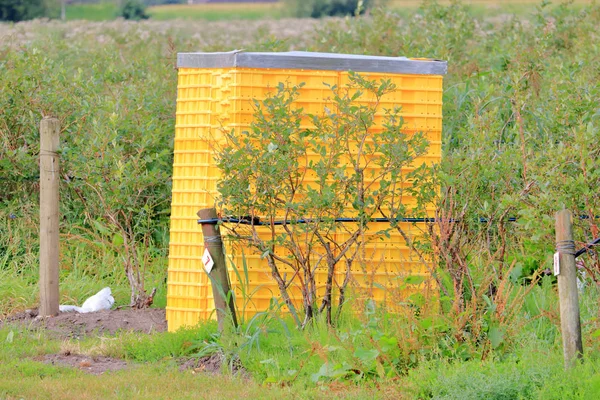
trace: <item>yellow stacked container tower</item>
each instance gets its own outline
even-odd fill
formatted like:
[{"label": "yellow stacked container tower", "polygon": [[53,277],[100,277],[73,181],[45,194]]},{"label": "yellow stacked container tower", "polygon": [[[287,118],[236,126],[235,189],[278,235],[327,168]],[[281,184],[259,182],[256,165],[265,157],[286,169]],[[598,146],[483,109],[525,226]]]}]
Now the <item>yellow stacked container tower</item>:
[{"label": "yellow stacked container tower", "polygon": [[[263,100],[281,83],[288,85],[304,84],[299,90],[298,104],[308,113],[322,114],[331,96],[331,86],[344,87],[349,81],[349,72],[354,71],[372,80],[390,79],[397,88],[384,96],[382,108],[401,107],[405,133],[424,132],[430,142],[429,151],[419,162],[438,163],[441,157],[442,101],[442,83],[447,67],[445,62],[433,60],[305,52],[251,53],[234,51],[225,53],[178,53],[178,87],[174,155],[171,218],[168,273],[167,318],[170,332],[182,326],[190,326],[215,315],[210,281],[201,260],[204,249],[204,241],[197,217],[197,210],[214,207],[217,199],[217,183],[220,173],[216,165],[213,143],[222,139],[223,129],[240,133],[249,128],[253,120],[254,100]],[[367,246],[366,255],[374,260],[371,270],[354,272],[353,281],[358,287],[369,287],[376,300],[383,299],[380,289],[396,282],[399,274],[425,274],[426,270],[420,261],[415,261],[399,232]],[[279,293],[266,262],[250,250],[241,253],[226,245],[229,268],[239,268],[245,262],[251,287],[245,289],[254,296],[250,309],[244,310],[247,315],[265,310],[271,298]],[[239,288],[235,273],[230,273],[234,290]],[[299,291],[291,291],[295,301],[301,302]],[[414,226],[406,224],[406,232],[414,231]],[[380,227],[372,225],[371,230],[376,233]]]}]

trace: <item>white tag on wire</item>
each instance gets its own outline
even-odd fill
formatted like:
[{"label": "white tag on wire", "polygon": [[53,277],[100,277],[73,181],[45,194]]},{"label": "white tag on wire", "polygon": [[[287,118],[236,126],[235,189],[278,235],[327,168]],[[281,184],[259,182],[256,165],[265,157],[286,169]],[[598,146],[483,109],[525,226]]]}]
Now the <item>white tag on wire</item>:
[{"label": "white tag on wire", "polygon": [[208,273],[210,273],[214,265],[214,261],[211,256],[209,251],[206,247],[202,257],[202,261],[204,265],[205,271]]},{"label": "white tag on wire", "polygon": [[555,252],[554,255],[554,276],[558,276],[560,273],[560,254],[559,252]]}]

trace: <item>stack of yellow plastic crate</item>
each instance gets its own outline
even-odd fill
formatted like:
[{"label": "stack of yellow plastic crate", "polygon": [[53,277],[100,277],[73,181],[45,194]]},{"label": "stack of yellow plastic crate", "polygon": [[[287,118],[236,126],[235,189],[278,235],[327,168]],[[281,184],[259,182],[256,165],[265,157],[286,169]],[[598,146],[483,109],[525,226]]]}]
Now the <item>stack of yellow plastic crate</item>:
[{"label": "stack of yellow plastic crate", "polygon": [[[177,55],[179,68],[169,256],[167,307],[167,320],[171,331],[183,325],[192,325],[213,315],[214,307],[210,282],[201,261],[205,243],[195,214],[201,209],[215,206],[219,173],[214,156],[215,145],[223,140],[223,129],[240,133],[248,129],[253,120],[254,100],[263,100],[282,82],[288,85],[305,84],[300,90],[297,104],[310,114],[322,114],[331,97],[331,86],[343,87],[349,83],[348,71],[354,71],[369,79],[390,79],[396,86],[396,90],[384,96],[378,121],[383,120],[383,110],[401,106],[405,133],[425,132],[430,142],[429,153],[416,161],[430,163],[440,162],[441,154],[442,101],[442,80],[446,70],[446,63],[441,61],[408,59],[403,57],[379,57],[307,52],[261,53],[230,52],[226,53],[184,53]],[[377,300],[384,300],[387,292],[382,288],[393,286],[401,274],[426,274],[425,266],[411,254],[400,233],[393,233],[389,239],[369,241],[363,250],[363,266],[353,272],[353,286],[364,291]],[[241,270],[244,262],[248,270],[249,284],[245,291],[253,294],[244,311],[248,315],[267,309],[272,298],[280,295],[267,263],[250,249],[227,243],[226,250],[230,267]],[[325,270],[317,273],[317,286],[323,286],[326,278]],[[291,294],[297,303],[301,303],[300,291],[292,285]],[[390,224],[372,223],[369,232],[376,232]],[[230,271],[233,287],[239,289],[238,275]],[[401,226],[410,234],[415,234],[415,226],[407,223]],[[339,232],[339,241],[346,239],[344,233]]]}]

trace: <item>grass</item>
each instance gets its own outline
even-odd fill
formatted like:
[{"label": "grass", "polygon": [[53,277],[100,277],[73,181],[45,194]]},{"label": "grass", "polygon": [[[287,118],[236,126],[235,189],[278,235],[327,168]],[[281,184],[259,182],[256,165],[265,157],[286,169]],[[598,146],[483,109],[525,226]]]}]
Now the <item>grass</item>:
[{"label": "grass", "polygon": [[[356,321],[339,326],[335,335],[321,322],[306,331],[292,331],[285,335],[272,318],[261,329],[265,329],[258,339],[259,347],[250,348],[242,346],[249,335],[226,333],[216,340],[213,334],[217,325],[213,322],[201,324],[196,328],[146,336],[122,332],[112,337],[62,341],[50,338],[44,331],[29,331],[13,326],[0,328],[0,399],[30,398],[46,399],[153,398],[225,398],[248,399],[254,398],[279,399],[283,396],[304,399],[339,398],[347,399],[382,398],[409,399],[421,398],[452,399],[594,399],[600,392],[600,360],[597,349],[588,349],[585,363],[564,372],[560,347],[546,345],[533,337],[527,339],[523,335],[520,350],[508,356],[457,362],[445,360],[423,360],[404,374],[378,381],[343,379],[334,375],[315,384],[314,375],[322,372],[324,363],[338,366],[351,361],[359,353],[346,350],[341,346],[344,334],[356,335]],[[194,348],[202,347],[202,343],[218,343],[218,349],[229,356],[239,355],[252,378],[230,375],[225,365],[222,375],[195,374],[191,371],[178,371],[177,358],[190,355]],[[39,360],[43,355],[68,352],[91,356],[119,357],[127,360],[131,367],[125,371],[108,372],[101,376],[93,376],[72,368],[46,364]],[[241,332],[250,332],[251,325],[245,325]]]},{"label": "grass", "polygon": [[220,4],[216,3],[204,4],[189,5],[185,4],[171,5],[165,5],[150,7],[148,12],[152,19],[161,20],[181,19],[190,20],[205,20],[209,21],[226,20],[252,20],[278,18],[281,13],[281,8],[279,4],[275,3],[224,3]]},{"label": "grass", "polygon": [[83,4],[68,4],[66,8],[66,14],[67,20],[78,20],[101,21],[114,20],[118,14],[118,9],[115,2],[106,2]]},{"label": "grass", "polygon": [[[491,18],[499,16],[513,15],[520,16],[528,16],[535,12],[542,2],[539,0],[523,0],[525,1],[511,0],[496,1],[490,0],[464,0],[461,4],[467,5],[472,16],[482,18]],[[423,2],[420,0],[390,0],[384,4],[388,8],[406,17],[410,17]],[[593,0],[573,0],[572,8],[581,8],[585,5],[591,4]],[[438,3],[446,6],[451,4],[451,0],[437,0]],[[548,3],[553,7],[559,6],[559,0]]]},{"label": "grass", "polygon": [[216,377],[206,374],[195,375],[179,372],[175,366],[164,363],[139,366],[126,371],[121,371],[102,376],[92,376],[61,367],[45,365],[34,361],[21,361],[3,365],[0,370],[4,377],[11,375],[10,379],[0,378],[0,397],[4,399],[30,398],[43,399],[96,399],[107,398],[116,399],[149,398],[207,399],[222,398],[249,399],[260,398],[275,399],[290,395],[290,390],[274,388],[267,390],[254,382],[232,377]]},{"label": "grass", "polygon": [[[0,330],[0,399],[30,398],[43,399],[88,399],[111,398],[120,399],[143,398],[176,398],[181,399],[220,398],[251,399],[255,398],[276,399],[293,397],[298,398],[339,398],[356,399],[380,397],[372,387],[361,387],[349,385],[337,385],[327,392],[321,387],[262,386],[259,381],[229,375],[215,376],[208,374],[195,374],[190,371],[179,372],[175,359],[181,355],[182,343],[193,339],[198,340],[214,329],[214,324],[210,323],[194,330],[181,330],[176,333],[164,333],[146,337],[130,334],[122,334],[105,341],[97,338],[87,339],[82,343],[75,341],[62,342],[48,338],[44,332],[30,332],[9,327]],[[70,368],[46,364],[36,359],[45,354],[57,353],[62,350],[76,351],[81,354],[113,356],[117,355],[128,358],[133,367],[125,371],[112,372],[101,376],[93,376]]]}]

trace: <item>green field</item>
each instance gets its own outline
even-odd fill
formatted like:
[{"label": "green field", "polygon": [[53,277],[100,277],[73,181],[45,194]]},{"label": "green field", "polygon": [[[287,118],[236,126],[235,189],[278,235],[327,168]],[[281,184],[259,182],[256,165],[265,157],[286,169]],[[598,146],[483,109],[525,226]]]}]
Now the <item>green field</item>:
[{"label": "green field", "polygon": [[114,20],[118,14],[118,9],[115,2],[100,2],[95,4],[69,4],[66,8],[66,14],[67,20],[78,20],[101,21]]},{"label": "green field", "polygon": [[167,5],[150,7],[148,11],[152,19],[160,20],[181,19],[196,20],[206,20],[210,21],[223,20],[253,20],[279,18],[282,12],[280,4],[274,3],[247,3],[243,4],[227,3],[220,4],[212,3],[210,4],[186,5]]},{"label": "green field", "polygon": [[[269,312],[218,334],[215,322],[203,322],[191,330],[157,334],[127,333],[60,338],[45,330],[6,322],[0,329],[0,399],[37,398],[228,398],[593,399],[600,397],[600,260],[595,249],[579,258],[583,288],[579,293],[585,362],[564,371],[556,277],[539,275],[553,268],[555,212],[564,208],[573,211],[576,249],[598,237],[600,170],[600,84],[600,7],[596,4],[539,4],[508,17],[455,3],[451,5],[404,3],[412,12],[397,12],[399,2],[377,10],[367,17],[318,20],[283,19],[189,23],[158,19],[143,21],[36,21],[0,25],[0,107],[0,319],[39,305],[39,122],[46,115],[56,116],[61,123],[60,244],[60,303],[79,304],[103,287],[111,286],[117,306],[128,306],[131,294],[126,268],[139,267],[146,291],[157,288],[154,307],[165,308],[177,86],[177,52],[246,50],[251,51],[307,51],[435,58],[448,61],[448,74],[444,76],[442,162],[434,168],[423,167],[409,178],[420,183],[410,197],[431,199],[440,218],[409,247],[425,255],[426,261],[411,259],[413,265],[430,268],[431,278],[408,274],[393,278],[406,297],[389,299],[401,312],[394,314],[351,291],[341,314],[328,326],[323,313],[300,329],[288,315],[278,311],[282,298],[274,292]],[[365,127],[373,110],[349,102],[334,89],[324,114],[310,117],[293,104],[262,115],[263,125],[254,125],[252,133],[274,138],[291,131],[309,118],[334,136]],[[43,355],[76,353],[125,359],[134,368],[95,376],[75,369],[42,363]],[[218,353],[227,361],[218,375],[178,370],[180,358]],[[285,140],[243,153],[266,161],[279,147],[289,144]],[[317,207],[331,208],[337,198],[311,193]],[[351,181],[348,192],[356,211],[369,203],[355,193]],[[362,89],[375,91],[386,83],[365,81]],[[359,258],[353,268],[371,268],[370,260]],[[237,295],[238,306],[253,299],[251,294]],[[290,165],[282,150],[275,167]],[[242,365],[247,375],[237,376],[230,365]],[[297,136],[308,141],[314,132],[305,130]],[[244,172],[257,172],[260,165],[251,163]],[[329,171],[337,177],[350,167]],[[239,181],[240,193],[252,185]],[[389,120],[392,130],[402,119]],[[255,254],[268,258],[270,249]],[[406,132],[390,130],[402,139]]]},{"label": "green field", "polygon": [[[160,20],[182,19],[187,20],[204,20],[211,21],[277,19],[287,15],[282,3],[210,3],[193,5],[181,4],[148,7],[148,13],[153,19]],[[473,15],[481,17],[485,16],[489,17],[506,14],[526,15],[534,12],[540,2],[531,0],[523,1],[508,0],[510,1],[472,0],[462,3],[469,6]],[[108,1],[95,4],[68,4],[67,9],[67,20],[81,20],[101,21],[114,19],[118,13],[116,3]],[[391,0],[386,3],[386,8],[393,10],[401,15],[409,16],[415,12],[421,2],[417,0]],[[574,0],[575,8],[592,2],[590,0]],[[441,1],[438,3],[447,5],[450,1]]]}]

